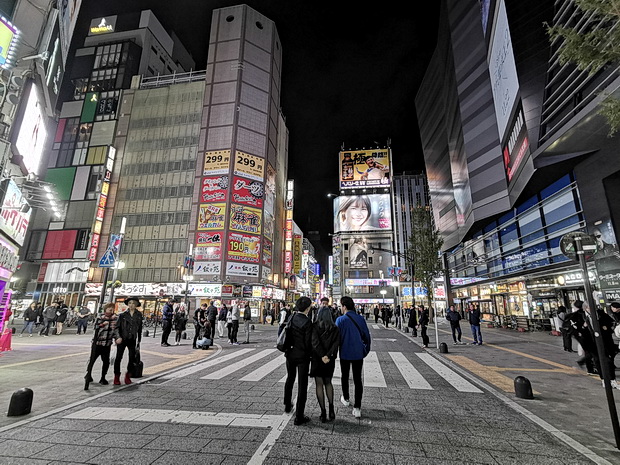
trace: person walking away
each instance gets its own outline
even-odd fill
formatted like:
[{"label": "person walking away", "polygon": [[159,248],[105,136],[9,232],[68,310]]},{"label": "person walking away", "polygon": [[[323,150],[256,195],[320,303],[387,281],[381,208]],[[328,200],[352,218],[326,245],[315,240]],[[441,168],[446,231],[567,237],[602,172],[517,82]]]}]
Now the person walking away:
[{"label": "person walking away", "polygon": [[63,301],[59,301],[58,306],[56,310],[56,335],[62,334],[63,326],[66,320],[68,311],[68,307]]},{"label": "person walking away", "polygon": [[227,309],[225,305],[222,305],[219,310],[218,313],[218,319],[217,323],[218,337],[223,339],[224,335],[224,330],[226,329]]},{"label": "person walking away", "polygon": [[595,376],[600,375],[600,371],[596,370],[594,360],[596,349],[595,341],[592,334],[588,328],[587,317],[584,308],[584,302],[576,299],[573,303],[573,312],[566,315],[563,327],[568,334],[576,340],[581,351],[582,356],[577,360],[577,364],[581,367],[585,367],[588,375]]},{"label": "person walking away", "polygon": [[161,347],[169,347],[168,338],[172,330],[173,321],[174,313],[174,309],[173,305],[177,300],[171,297],[167,301],[162,310],[162,328]]},{"label": "person walking away", "polygon": [[117,326],[118,317],[114,313],[115,307],[115,303],[108,303],[103,307],[104,312],[100,317],[96,319],[94,326],[94,333],[90,358],[87,367],[87,372],[85,376],[85,385],[84,390],[88,390],[89,383],[93,382],[92,371],[95,362],[100,356],[102,363],[101,377],[99,383],[103,385],[109,384],[106,378],[110,363],[110,355],[112,343],[116,342],[117,345],[122,343]]},{"label": "person walking away", "polygon": [[395,316],[395,325],[397,329],[401,329],[402,327],[402,315],[401,306],[397,305],[394,312]]},{"label": "person walking away", "polygon": [[327,421],[327,416],[325,400],[326,395],[329,408],[329,420],[335,420],[334,399],[334,391],[332,381],[336,359],[340,342],[340,332],[333,319],[331,309],[326,306],[319,308],[316,321],[313,325],[312,338],[312,354],[310,374],[315,380],[315,384],[317,399],[321,410],[320,419],[323,424]]},{"label": "person walking away", "polygon": [[309,367],[312,353],[312,324],[308,315],[312,302],[309,298],[304,296],[296,300],[295,311],[291,316],[287,329],[287,339],[290,343],[290,348],[285,352],[287,376],[284,388],[284,398],[285,412],[289,414],[292,410],[292,390],[297,376],[298,378],[298,391],[294,424],[302,425],[310,421],[309,417],[304,415],[307,396]]},{"label": "person walking away", "polygon": [[37,303],[33,301],[24,312],[23,317],[24,321],[24,325],[20,333],[21,338],[23,334],[27,329],[29,337],[32,337],[33,328],[35,324],[37,317]]},{"label": "person walking away", "polygon": [[185,307],[181,307],[175,314],[173,320],[173,324],[175,332],[175,345],[179,346],[181,341],[182,333],[186,330],[187,324],[188,319],[185,311]]},{"label": "person walking away", "polygon": [[290,310],[289,312],[288,306],[283,306],[280,312],[279,321],[278,336],[279,336],[286,324],[290,315]]},{"label": "person walking away", "polygon": [[370,348],[371,338],[365,319],[356,313],[353,298],[344,295],[341,299],[341,303],[344,314],[337,319],[335,323],[339,330],[340,334],[340,359],[342,392],[341,403],[346,406],[350,406],[349,385],[349,374],[352,370],[355,394],[353,408],[353,414],[355,418],[361,418],[361,407],[363,392],[363,383],[362,379],[363,365],[363,360],[366,355],[364,351],[364,340],[367,340],[367,347]]},{"label": "person walking away", "polygon": [[244,343],[242,344],[247,344],[251,341],[249,341],[250,337],[250,330],[252,319],[251,313],[251,309],[248,302],[245,302],[244,309],[243,317],[244,323],[244,330],[246,335],[246,339]]},{"label": "person walking away", "polygon": [[58,302],[54,301],[51,305],[46,307],[43,311],[43,324],[41,332],[39,334],[45,337],[48,337],[50,327],[54,326],[56,321],[56,314],[58,307]]},{"label": "person walking away", "polygon": [[76,334],[78,335],[82,333],[86,334],[86,331],[88,326],[88,322],[90,315],[90,310],[85,306],[80,306],[77,315],[78,319],[77,320],[77,330]]},{"label": "person walking away", "polygon": [[206,316],[207,305],[208,304],[204,303],[194,311],[193,320],[194,327],[195,331],[192,347],[194,349],[198,348],[196,344],[199,338],[201,330],[201,326],[202,326],[201,322],[205,320]]},{"label": "person walking away", "polygon": [[[233,328],[232,319],[232,306],[231,309],[227,309],[226,318],[226,326],[227,330],[228,344],[232,344],[232,326]],[[225,304],[224,307],[226,307]]]},{"label": "person walking away", "polygon": [[387,328],[387,311],[386,307],[382,307],[380,311],[380,317],[383,323]]},{"label": "person walking away", "polygon": [[483,344],[480,326],[481,320],[481,316],[479,308],[470,303],[469,316],[469,320],[471,328],[474,341],[473,340],[472,345],[481,345]]},{"label": "person walking away", "polygon": [[[605,387],[603,376],[603,364],[607,367],[612,388],[620,390],[620,386],[616,380],[615,369],[613,360],[616,353],[613,338],[613,330],[614,320],[606,312],[601,309],[595,309],[601,332],[601,336],[603,343],[603,354],[599,355],[598,351],[595,346],[595,352],[593,352],[593,361],[596,367],[603,385],[601,386]],[[587,302],[584,302],[583,307],[586,314],[586,323],[590,332],[594,338],[594,330],[592,322],[592,312]]]},{"label": "person walking away", "polygon": [[564,305],[559,306],[557,311],[557,315],[560,325],[560,331],[562,335],[563,343],[563,347],[564,351],[570,352],[574,352],[572,349],[572,341],[571,337],[568,333],[564,327],[564,323],[566,319],[567,314],[567,310]]},{"label": "person walking away", "polygon": [[419,324],[421,331],[422,342],[424,348],[428,348],[429,340],[428,333],[427,335],[427,330],[429,322],[429,310],[425,309],[423,305],[420,305],[420,316],[418,324]]},{"label": "person walking away", "polygon": [[379,307],[377,306],[375,306],[373,311],[374,315],[375,323],[376,324],[378,323],[379,313]]},{"label": "person walking away", "polygon": [[462,339],[462,332],[460,324],[461,317],[459,313],[455,311],[454,305],[450,305],[447,313],[446,314],[446,319],[450,322],[453,340],[455,345],[462,344],[461,337]]},{"label": "person walking away", "polygon": [[417,337],[417,328],[418,324],[417,319],[417,310],[415,307],[411,307],[409,311],[409,315],[407,327],[411,328],[412,334],[413,337]]},{"label": "person walking away", "polygon": [[210,334],[206,336],[213,341],[215,337],[216,325],[216,321],[218,317],[218,311],[214,304],[214,301],[212,300],[206,310],[206,318],[210,325]]},{"label": "person walking away", "polygon": [[130,297],[124,301],[128,308],[119,315],[117,323],[119,331],[119,335],[122,341],[117,346],[117,350],[114,365],[114,385],[120,385],[121,363],[126,348],[128,351],[128,356],[127,371],[125,377],[125,384],[131,384],[130,374],[133,367],[136,354],[136,348],[139,348],[142,336],[143,316],[137,308],[141,306],[140,300],[134,297]]},{"label": "person walking away", "polygon": [[232,324],[231,335],[231,340],[233,345],[239,345],[238,340],[237,341],[239,327],[240,311],[239,306],[240,308],[240,303],[237,303],[231,307],[231,320]]}]

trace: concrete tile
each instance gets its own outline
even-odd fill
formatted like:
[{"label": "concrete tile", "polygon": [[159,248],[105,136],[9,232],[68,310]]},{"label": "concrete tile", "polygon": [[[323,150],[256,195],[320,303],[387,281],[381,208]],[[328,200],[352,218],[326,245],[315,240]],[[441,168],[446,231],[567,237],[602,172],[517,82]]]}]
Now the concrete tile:
[{"label": "concrete tile", "polygon": [[150,443],[159,436],[132,433],[131,435],[124,433],[104,433],[104,435],[98,439],[96,445],[104,447],[140,448],[141,448]]},{"label": "concrete tile", "polygon": [[97,441],[104,433],[85,431],[73,431],[69,432],[65,431],[57,431],[45,437],[45,442],[55,444],[82,445],[87,445]]},{"label": "concrete tile", "polygon": [[[270,458],[276,459],[284,461],[288,460],[293,461],[300,459],[310,462],[317,463],[328,463],[327,460],[328,450],[319,450],[311,445],[296,445],[276,443],[273,447],[269,454]],[[349,463],[344,460],[339,463]],[[342,449],[333,449],[336,450],[345,451]]]},{"label": "concrete tile", "polygon": [[106,448],[91,446],[87,446],[83,445],[79,446],[62,444],[54,445],[34,455],[35,458],[65,461],[86,462],[96,456],[103,452]]},{"label": "concrete tile", "polygon": [[328,450],[329,451],[326,463],[335,464],[360,465],[367,465],[371,464],[382,465],[386,465],[395,464],[394,457],[392,454],[381,453],[362,451],[357,452],[343,449],[333,448]]},{"label": "concrete tile", "polygon": [[[144,449],[151,449],[177,451],[198,452],[213,440],[197,437],[172,437],[165,435],[156,438],[144,445]],[[217,449],[209,449],[212,451]]]},{"label": "concrete tile", "polygon": [[201,450],[204,452],[211,452],[216,451],[221,454],[232,455],[243,455],[252,456],[258,449],[262,442],[259,442],[240,440],[235,441],[222,439],[213,439]]},{"label": "concrete tile", "polygon": [[54,431],[41,428],[25,427],[21,427],[13,429],[0,433],[0,440],[5,439],[16,439],[28,441],[37,441],[41,439],[54,433]]},{"label": "concrete tile", "polygon": [[153,465],[172,465],[189,464],[212,465],[218,465],[225,463],[227,456],[214,453],[194,453],[186,452],[170,451],[162,454],[159,458],[152,462]]},{"label": "concrete tile", "polygon": [[3,441],[0,445],[1,447],[1,453],[3,457],[30,457],[50,447],[51,444],[38,441],[27,441],[12,439]]},{"label": "concrete tile", "polygon": [[[86,463],[96,465],[122,464],[141,465],[149,465],[155,461],[164,454],[164,451],[155,450],[133,449],[129,449],[109,448],[98,455],[88,460]],[[184,463],[185,462],[177,462],[177,465]]]}]

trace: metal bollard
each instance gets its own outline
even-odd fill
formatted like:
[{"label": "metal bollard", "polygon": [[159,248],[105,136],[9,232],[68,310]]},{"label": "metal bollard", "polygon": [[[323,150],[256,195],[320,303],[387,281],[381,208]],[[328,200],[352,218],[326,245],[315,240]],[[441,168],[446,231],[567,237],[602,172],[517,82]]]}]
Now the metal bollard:
[{"label": "metal bollard", "polygon": [[444,342],[443,342],[439,344],[440,353],[448,353],[448,347],[446,343]]},{"label": "metal bollard", "polygon": [[145,330],[144,333],[144,337],[148,337],[149,335],[149,330]]},{"label": "metal bollard", "polygon": [[534,398],[532,389],[530,381],[526,378],[522,376],[517,376],[514,381],[515,391],[516,397],[526,399],[532,399]]},{"label": "metal bollard", "polygon": [[406,326],[404,332],[407,333],[409,332],[409,327]]},{"label": "metal bollard", "polygon": [[33,399],[33,391],[28,388],[21,388],[14,392],[11,398],[8,411],[7,416],[18,416],[25,415],[30,413]]},{"label": "metal bollard", "polygon": [[187,339],[187,334],[184,330],[182,333],[182,339]]}]

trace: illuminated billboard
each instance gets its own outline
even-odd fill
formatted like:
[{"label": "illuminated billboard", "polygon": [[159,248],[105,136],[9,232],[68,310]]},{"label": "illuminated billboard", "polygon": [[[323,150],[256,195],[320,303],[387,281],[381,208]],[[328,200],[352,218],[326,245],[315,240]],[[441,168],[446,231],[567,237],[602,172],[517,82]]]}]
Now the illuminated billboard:
[{"label": "illuminated billboard", "polygon": [[390,194],[372,194],[370,195],[342,196],[334,198],[334,232],[377,231],[390,231],[392,227],[391,219]]},{"label": "illuminated billboard", "polygon": [[45,148],[48,135],[46,125],[46,117],[43,103],[39,99],[36,86],[32,83],[27,91],[20,127],[15,142],[15,146],[19,154],[23,157],[23,162],[28,172],[38,173],[40,162]]},{"label": "illuminated billboard", "polygon": [[5,192],[4,199],[2,199],[2,207],[0,211],[0,230],[4,232],[9,238],[21,246],[23,245],[30,220],[31,210],[24,212],[21,211],[22,207],[27,202],[23,199],[21,190],[13,180],[8,179],[3,182],[3,189]]},{"label": "illuminated billboard", "polygon": [[341,189],[353,188],[376,187],[389,187],[390,183],[390,161],[388,149],[372,149],[374,150],[352,151],[348,151],[340,152],[340,183]]},{"label": "illuminated billboard", "polygon": [[0,67],[7,69],[12,67],[15,63],[16,48],[20,34],[13,24],[3,17],[0,17]]},{"label": "illuminated billboard", "polygon": [[368,244],[365,236],[357,236],[350,239],[349,252],[349,269],[368,269]]}]

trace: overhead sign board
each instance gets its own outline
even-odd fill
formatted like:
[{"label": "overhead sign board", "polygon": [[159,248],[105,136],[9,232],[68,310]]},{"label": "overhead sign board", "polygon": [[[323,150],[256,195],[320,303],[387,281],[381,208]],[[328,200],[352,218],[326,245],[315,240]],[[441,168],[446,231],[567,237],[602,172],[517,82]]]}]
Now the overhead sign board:
[{"label": "overhead sign board", "polygon": [[106,17],[96,18],[91,21],[89,29],[89,36],[105,34],[115,32],[117,16],[115,15]]}]

